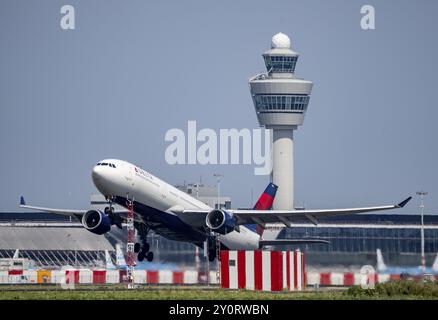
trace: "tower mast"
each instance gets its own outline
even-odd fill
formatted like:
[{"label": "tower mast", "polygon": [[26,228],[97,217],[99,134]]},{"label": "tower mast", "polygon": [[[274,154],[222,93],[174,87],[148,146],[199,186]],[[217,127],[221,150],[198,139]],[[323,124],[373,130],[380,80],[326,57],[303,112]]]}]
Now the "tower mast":
[{"label": "tower mast", "polygon": [[294,209],[294,143],[293,134],[297,127],[303,124],[304,118],[308,105],[313,84],[309,81],[298,78],[294,74],[296,64],[299,54],[291,49],[291,45],[289,37],[281,32],[273,36],[270,49],[263,54],[267,72],[253,77],[249,81],[252,98],[260,126],[273,130],[273,141],[272,145],[273,157],[273,167],[270,180],[279,187],[273,205],[273,209],[280,210],[289,210]]}]

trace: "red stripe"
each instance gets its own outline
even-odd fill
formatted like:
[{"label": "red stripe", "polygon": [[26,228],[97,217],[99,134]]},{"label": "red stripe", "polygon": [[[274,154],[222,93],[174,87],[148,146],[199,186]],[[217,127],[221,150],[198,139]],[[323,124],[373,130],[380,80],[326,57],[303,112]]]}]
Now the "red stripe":
[{"label": "red stripe", "polygon": [[399,274],[391,274],[390,276],[390,280],[399,280],[401,279],[401,275]]},{"label": "red stripe", "polygon": [[221,287],[224,288],[229,288],[229,252],[224,250],[220,252],[221,257],[220,261],[221,265]]},{"label": "red stripe", "polygon": [[8,275],[21,275],[23,274],[23,270],[9,270],[8,273]]},{"label": "red stripe", "polygon": [[290,277],[290,252],[288,251],[285,252],[287,260],[286,261],[286,269],[287,283],[287,287],[290,291],[291,290]]},{"label": "red stripe", "polygon": [[343,285],[346,286],[353,286],[354,284],[354,274],[352,273],[346,273],[344,274]]},{"label": "red stripe", "polygon": [[277,251],[271,251],[270,253],[271,277],[271,290],[274,291],[281,291],[282,289],[282,257],[281,252]]},{"label": "red stripe", "polygon": [[294,271],[294,288],[296,289],[298,286],[298,277],[297,273],[298,269],[298,255],[296,251],[293,252],[294,256],[294,267],[293,265]]},{"label": "red stripe", "polygon": [[254,251],[254,282],[255,290],[262,290],[263,288],[262,271],[263,273],[262,266],[262,252],[260,251]]},{"label": "red stripe", "polygon": [[106,283],[106,271],[104,270],[94,270],[93,273],[93,284],[102,284]]},{"label": "red stripe", "polygon": [[66,278],[66,284],[75,284],[79,283],[79,270],[66,270],[66,274],[65,272]]},{"label": "red stripe", "polygon": [[146,281],[147,283],[156,284],[159,282],[159,272],[157,271],[147,271],[147,279]]},{"label": "red stripe", "polygon": [[329,273],[320,273],[320,285],[331,285],[331,274]]},{"label": "red stripe", "polygon": [[238,251],[237,253],[237,257],[238,277],[238,288],[240,289],[244,289],[246,286],[246,270],[245,251]]},{"label": "red stripe", "polygon": [[180,271],[174,271],[173,273],[173,277],[172,282],[175,284],[182,284],[184,279],[184,272]]},{"label": "red stripe", "polygon": [[302,288],[305,287],[306,287],[307,280],[306,278],[305,267],[304,254],[305,253],[301,252],[301,280]]},{"label": "red stripe", "polygon": [[266,193],[263,193],[258,200],[255,206],[254,207],[255,210],[269,210],[272,205],[273,201],[273,197]]},{"label": "red stripe", "polygon": [[125,270],[119,270],[119,278],[121,283],[123,283],[127,281],[128,281],[127,278],[127,271]]}]

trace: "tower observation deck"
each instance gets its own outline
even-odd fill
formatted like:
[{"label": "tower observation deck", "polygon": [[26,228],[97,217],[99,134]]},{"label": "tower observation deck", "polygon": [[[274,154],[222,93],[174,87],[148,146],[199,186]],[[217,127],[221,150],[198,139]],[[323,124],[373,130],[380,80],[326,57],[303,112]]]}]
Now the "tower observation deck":
[{"label": "tower observation deck", "polygon": [[263,54],[267,72],[255,76],[249,80],[251,94],[258,120],[260,125],[273,130],[273,142],[272,146],[273,156],[273,169],[271,175],[271,181],[279,187],[274,201],[273,208],[279,210],[289,210],[294,208],[294,188],[293,184],[294,174],[294,150],[293,131],[303,124],[304,118],[308,105],[312,88],[312,82],[295,77],[295,68],[299,54],[291,49],[291,45],[289,37],[281,32],[272,37],[271,49]]}]

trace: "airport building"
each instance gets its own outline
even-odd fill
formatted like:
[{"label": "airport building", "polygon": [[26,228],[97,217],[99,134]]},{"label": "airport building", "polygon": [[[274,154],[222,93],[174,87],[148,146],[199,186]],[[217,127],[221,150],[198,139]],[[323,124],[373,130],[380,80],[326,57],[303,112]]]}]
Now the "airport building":
[{"label": "airport building", "polygon": [[[280,238],[288,238],[319,237],[329,240],[330,244],[301,245],[296,247],[306,252],[306,264],[310,267],[353,266],[376,265],[376,249],[381,249],[387,265],[412,266],[420,265],[420,254],[421,232],[420,216],[407,214],[400,215],[386,214],[361,214],[345,217],[339,217],[321,220],[318,227],[305,221],[293,224],[291,228],[278,228]],[[88,231],[77,221],[70,222],[69,218],[57,215],[31,212],[19,213],[2,212],[0,216],[0,258],[12,258],[16,249],[20,249],[20,257],[33,260],[36,266],[47,266],[54,268],[64,265],[81,266],[85,267],[102,266],[105,249],[114,257],[115,243],[126,243],[126,231],[113,227],[111,231],[103,236],[97,236]],[[193,245],[187,243],[168,240],[151,232],[148,241],[153,247],[156,254],[156,262],[165,263],[172,263],[185,268],[195,268],[198,260],[196,254],[202,261],[202,250],[197,251]],[[425,243],[426,265],[431,265],[438,251],[438,215],[425,215]],[[272,231],[267,230],[266,237]],[[271,230],[278,226],[270,226]],[[293,249],[290,247],[282,249]]]},{"label": "airport building", "polygon": [[226,196],[222,196],[218,193],[218,189],[216,185],[212,186],[206,185],[202,183],[193,183],[185,184],[181,185],[178,185],[175,187],[182,191],[203,202],[213,208],[220,209],[218,208],[225,209],[231,209],[231,198]]},{"label": "airport building", "polygon": [[[305,222],[293,224],[291,228],[280,230],[279,238],[288,238],[319,237],[329,240],[330,244],[326,245],[322,244],[301,246],[301,249],[306,251],[306,261],[308,265],[335,266],[347,266],[356,265],[361,266],[366,264],[375,265],[376,261],[376,250],[381,249],[387,265],[410,266],[421,266],[421,225],[420,214],[359,214],[348,216],[340,216],[321,220],[318,226]],[[424,222],[426,265],[431,266],[438,252],[438,215],[424,215]]]}]

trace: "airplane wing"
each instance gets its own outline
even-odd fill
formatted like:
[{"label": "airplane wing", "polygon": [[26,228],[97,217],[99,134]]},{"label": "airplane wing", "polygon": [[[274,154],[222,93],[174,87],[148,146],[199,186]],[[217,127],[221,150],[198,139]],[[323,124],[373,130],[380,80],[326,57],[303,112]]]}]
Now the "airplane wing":
[{"label": "airplane wing", "polygon": [[[291,223],[299,221],[309,221],[314,224],[317,225],[320,218],[354,214],[376,211],[396,209],[404,207],[411,199],[413,197],[410,197],[395,205],[368,207],[356,208],[334,209],[300,210],[267,210],[237,209],[225,210],[232,215],[236,220],[236,225],[252,224],[256,223],[260,225],[263,225],[267,223],[282,223],[289,227]],[[176,213],[182,220],[196,226],[205,225],[205,218],[209,211],[207,210],[184,210]]]},{"label": "airplane wing", "polygon": [[79,215],[81,216],[85,214],[88,210],[84,210],[64,209],[59,209],[43,207],[27,205],[26,204],[23,196],[20,199],[20,203],[19,207],[22,208],[28,209],[45,212],[61,215],[68,216],[72,216]]},{"label": "airplane wing", "polygon": [[301,239],[281,239],[265,240],[261,240],[259,241],[259,245],[260,247],[274,245],[285,245],[306,244],[327,244],[331,243],[327,240],[321,239],[310,239],[303,238]]}]

